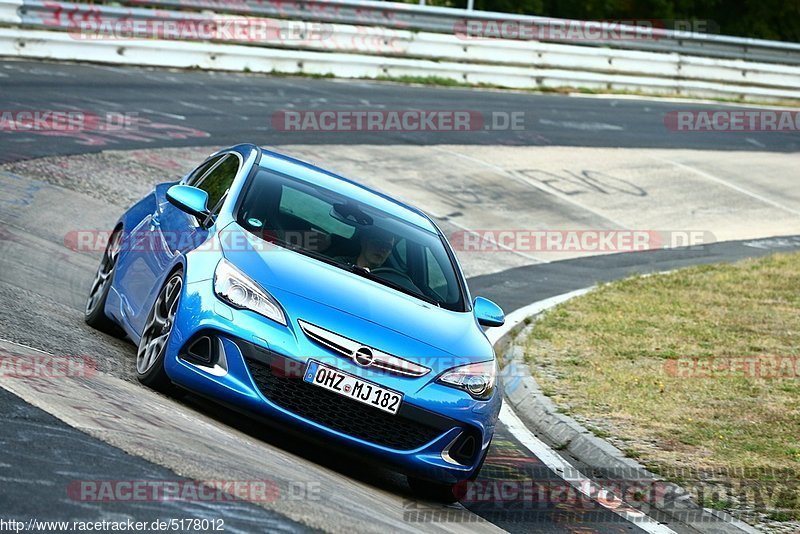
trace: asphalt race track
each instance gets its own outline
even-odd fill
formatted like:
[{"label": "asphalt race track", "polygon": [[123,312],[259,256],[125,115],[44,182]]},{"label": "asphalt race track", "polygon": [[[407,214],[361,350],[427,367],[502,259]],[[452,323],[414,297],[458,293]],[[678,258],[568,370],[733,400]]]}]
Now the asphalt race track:
[{"label": "asphalt race track", "polygon": [[[40,136],[0,132],[0,139],[5,136],[0,162],[34,157],[153,146],[231,145],[250,138],[266,145],[305,144],[398,144],[421,145],[446,144],[486,145],[675,148],[729,150],[798,151],[800,142],[794,133],[753,133],[743,136],[721,133],[665,134],[664,113],[684,109],[713,109],[706,105],[621,99],[571,98],[555,95],[404,86],[386,83],[262,76],[228,73],[175,72],[92,65],[71,65],[6,61],[0,68],[2,110],[27,110],[50,109],[138,114],[142,122],[140,131],[128,137],[71,135],[43,141]],[[465,132],[411,132],[376,135],[366,132],[348,132],[347,136],[337,132],[277,131],[272,124],[273,113],[283,110],[379,109],[386,110],[409,109],[425,110],[465,110],[481,112],[490,128],[492,113],[509,114],[526,110],[523,130],[484,129]]]},{"label": "asphalt race track", "polygon": [[[139,387],[132,375],[135,350],[130,344],[90,330],[82,321],[84,299],[97,257],[64,248],[64,233],[73,228],[105,228],[123,210],[120,205],[39,175],[0,170],[4,192],[0,204],[0,352],[30,354],[34,348],[53,354],[90,354],[98,359],[104,379],[82,383],[76,392],[0,382],[1,443],[4,453],[0,461],[0,517],[86,520],[132,518],[142,522],[171,517],[222,519],[230,532],[330,530],[383,531],[450,531],[503,529],[512,532],[637,532],[641,529],[595,503],[470,498],[451,509],[413,500],[403,478],[387,470],[366,466],[343,451],[322,451],[312,443],[262,425],[197,398],[168,399]],[[94,113],[135,113],[140,127],[134,132],[0,132],[0,163],[17,163],[43,157],[173,147],[218,147],[248,140],[273,147],[306,145],[407,145],[417,147],[440,145],[712,150],[734,152],[755,150],[789,157],[800,149],[797,134],[773,133],[675,135],[665,131],[664,114],[676,109],[701,109],[708,105],[612,98],[575,98],[566,96],[405,86],[385,83],[329,80],[8,61],[0,62],[0,110],[82,110]],[[765,236],[692,248],[589,256],[548,262],[528,261],[503,270],[475,269],[469,282],[472,293],[495,299],[507,312],[548,297],[636,273],[657,272],[693,264],[727,261],[800,248],[800,237],[788,235],[775,240]],[[408,109],[411,102],[415,109],[465,109],[479,111],[484,117],[526,111],[523,129],[484,129],[472,132],[349,133],[279,131],[271,123],[274,111],[296,109]],[[150,502],[100,503],[75,501],[66,489],[76,480],[216,480],[273,478],[281,494],[269,502]],[[525,481],[557,485],[561,480],[501,425],[480,480]],[[420,512],[446,510],[454,515],[449,521],[413,520]],[[59,158],[27,169],[46,174],[70,158]],[[128,188],[123,168],[103,180],[119,180],[120,189]],[[676,520],[667,525],[676,532],[697,532]],[[93,408],[80,410],[72,400]]]}]

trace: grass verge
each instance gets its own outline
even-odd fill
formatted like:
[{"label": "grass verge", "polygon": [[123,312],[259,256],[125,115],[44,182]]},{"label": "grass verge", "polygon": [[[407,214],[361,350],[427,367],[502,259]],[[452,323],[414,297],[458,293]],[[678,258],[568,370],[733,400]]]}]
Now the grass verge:
[{"label": "grass verge", "polygon": [[525,353],[543,390],[563,409],[597,433],[605,435],[621,449],[661,475],[692,487],[693,483],[721,479],[734,491],[696,497],[714,508],[748,508],[774,521],[800,521],[800,289],[800,253],[776,255],[737,263],[693,267],[662,275],[631,278],[602,286],[595,291],[554,308],[535,324]]}]

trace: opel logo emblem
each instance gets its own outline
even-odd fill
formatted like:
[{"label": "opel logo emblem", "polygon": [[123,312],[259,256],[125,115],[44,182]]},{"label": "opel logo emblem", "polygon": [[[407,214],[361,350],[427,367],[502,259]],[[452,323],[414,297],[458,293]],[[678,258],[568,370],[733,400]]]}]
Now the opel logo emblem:
[{"label": "opel logo emblem", "polygon": [[362,346],[355,352],[354,357],[355,362],[359,365],[363,367],[367,367],[372,364],[374,360],[374,356],[372,351],[369,347]]}]

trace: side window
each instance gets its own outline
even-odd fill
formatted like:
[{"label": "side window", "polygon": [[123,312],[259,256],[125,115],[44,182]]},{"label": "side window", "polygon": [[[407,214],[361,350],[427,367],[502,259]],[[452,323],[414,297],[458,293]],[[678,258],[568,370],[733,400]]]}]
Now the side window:
[{"label": "side window", "polygon": [[195,186],[207,192],[209,197],[208,202],[208,207],[212,214],[216,214],[220,208],[221,204],[239,169],[239,159],[234,155],[229,155],[204,177]]},{"label": "side window", "polygon": [[400,270],[405,271],[407,270],[408,261],[407,260],[407,239],[400,239],[395,245],[392,254],[393,258]]},{"label": "side window", "polygon": [[447,300],[448,284],[447,279],[441,266],[430,249],[426,248],[426,253],[425,254],[428,278],[428,287],[444,300]]},{"label": "side window", "polygon": [[207,161],[202,164],[194,170],[186,181],[186,185],[195,186],[199,180],[212,166],[225,156],[218,156]]}]

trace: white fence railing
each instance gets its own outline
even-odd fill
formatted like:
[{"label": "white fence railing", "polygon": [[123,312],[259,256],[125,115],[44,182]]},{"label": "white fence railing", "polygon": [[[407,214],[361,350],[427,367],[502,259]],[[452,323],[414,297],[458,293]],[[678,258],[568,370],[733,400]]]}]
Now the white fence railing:
[{"label": "white fence railing", "polygon": [[17,25],[22,23],[21,15],[22,7],[22,0],[0,0],[0,24],[13,24]]},{"label": "white fence railing", "polygon": [[[593,23],[561,19],[511,14],[368,0],[118,0],[122,5],[154,7],[181,10],[210,11],[233,14],[349,24],[452,34],[469,21],[488,22],[507,22],[549,28],[568,27],[576,23],[582,25]],[[635,32],[643,38],[630,40],[616,40],[582,41],[586,45],[679,53],[702,56],[800,65],[800,44],[727,36],[654,27],[630,26],[598,21],[599,29],[613,32],[621,29]],[[558,42],[557,32],[552,32],[545,41]],[[658,27],[658,20],[648,22]]]},{"label": "white fence railing", "polygon": [[[22,27],[0,29],[0,55],[160,66],[373,78],[378,77],[439,77],[469,84],[485,84],[523,89],[577,88],[765,100],[800,99],[800,66],[690,55],[679,52],[659,52],[533,41],[494,39],[467,41],[454,34],[414,31],[385,27],[330,23],[311,25],[306,21],[266,18],[247,18],[225,15],[28,0],[0,0],[0,22]],[[207,28],[192,41],[152,38],[176,36],[165,29],[179,27]],[[266,32],[230,36],[220,29],[233,23],[265,28]],[[114,30],[135,28],[134,21],[147,38],[129,39]]]}]

